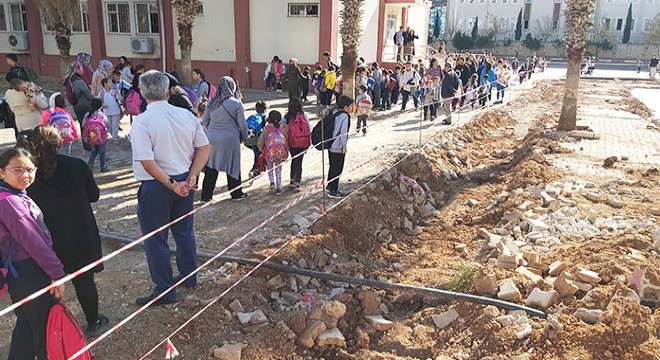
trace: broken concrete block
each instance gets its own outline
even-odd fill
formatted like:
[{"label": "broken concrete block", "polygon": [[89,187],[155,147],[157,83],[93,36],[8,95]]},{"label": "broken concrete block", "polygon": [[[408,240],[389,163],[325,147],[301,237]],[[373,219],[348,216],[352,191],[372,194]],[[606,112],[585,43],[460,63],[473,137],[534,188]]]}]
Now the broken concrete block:
[{"label": "broken concrete block", "polygon": [[492,305],[487,305],[483,310],[483,314],[489,317],[493,317],[494,318],[499,316],[500,314],[500,310],[496,307]]},{"label": "broken concrete block", "polygon": [[229,305],[229,308],[233,311],[237,313],[240,312],[245,312],[245,310],[244,308],[238,299],[234,299]]},{"label": "broken concrete block", "polygon": [[538,219],[528,218],[526,220],[529,225],[530,225],[531,231],[543,231],[547,230],[551,227],[541,220]]},{"label": "broken concrete block", "polygon": [[364,315],[381,315],[380,306],[380,300],[377,292],[371,290],[367,290],[359,293],[357,297],[362,307]]},{"label": "broken concrete block", "polygon": [[485,274],[487,275],[473,277],[472,281],[475,286],[476,292],[479,294],[496,295],[498,288],[497,282],[497,278],[495,274]]},{"label": "broken concrete block", "polygon": [[379,331],[385,331],[391,329],[394,325],[394,323],[386,319],[385,319],[380,315],[373,315],[369,316],[365,316],[366,321],[375,329]]},{"label": "broken concrete block", "polygon": [[577,286],[580,291],[587,292],[593,289],[593,285],[586,283],[578,281],[573,281],[573,283]]},{"label": "broken concrete block", "polygon": [[586,283],[599,283],[601,280],[597,272],[592,271],[585,269],[579,268],[579,270],[577,274],[577,278],[582,281]]},{"label": "broken concrete block", "polygon": [[595,324],[599,322],[599,319],[603,312],[602,310],[598,309],[591,309],[579,308],[574,312],[573,316],[574,316],[588,324]]},{"label": "broken concrete block", "polygon": [[241,360],[243,344],[225,344],[221,347],[213,349],[213,358],[221,360]]},{"label": "broken concrete block", "polygon": [[478,236],[488,241],[489,245],[491,243],[496,244],[501,241],[502,237],[499,235],[494,234],[490,232],[484,228],[479,228],[478,231]]},{"label": "broken concrete block", "polygon": [[547,205],[548,210],[552,212],[558,211],[561,207],[561,201],[557,199],[556,199],[552,201]]},{"label": "broken concrete block", "polygon": [[513,325],[515,322],[515,317],[511,315],[503,315],[505,316],[500,316],[495,318],[494,320],[499,323],[502,327],[505,327]]},{"label": "broken concrete block", "polygon": [[551,202],[555,200],[555,198],[551,196],[546,192],[545,191],[541,191],[540,193],[540,197],[541,197],[543,201],[543,205],[547,207]]},{"label": "broken concrete block", "polygon": [[270,291],[274,291],[279,289],[285,285],[284,281],[280,275],[277,275],[272,278],[266,282],[266,286]]},{"label": "broken concrete block", "polygon": [[606,203],[610,206],[614,208],[621,208],[625,205],[624,204],[621,200],[613,198],[609,198]]},{"label": "broken concrete block", "polygon": [[441,330],[448,326],[452,322],[458,319],[459,316],[454,307],[450,305],[449,310],[441,314],[432,315],[432,319],[437,328]]},{"label": "broken concrete block", "polygon": [[517,339],[523,339],[527,337],[532,334],[532,328],[531,324],[524,324],[520,330],[516,331],[515,335]]},{"label": "broken concrete block", "polygon": [[527,261],[529,263],[535,263],[539,262],[539,254],[534,252],[526,251],[525,250],[522,254],[523,259]]},{"label": "broken concrete block", "polygon": [[562,274],[554,281],[553,285],[556,290],[561,297],[566,297],[573,296],[579,289],[577,285],[572,281],[568,279]]},{"label": "broken concrete block", "polygon": [[321,321],[313,320],[308,320],[306,329],[297,337],[296,342],[299,345],[308,348],[313,348],[316,338],[328,328],[325,323]]},{"label": "broken concrete block", "polygon": [[561,272],[567,268],[568,268],[568,264],[564,262],[560,261],[556,261],[549,265],[548,274],[551,276],[558,276]]},{"label": "broken concrete block", "polygon": [[499,299],[507,301],[516,302],[521,299],[521,294],[514,282],[513,279],[509,278],[502,281],[497,296]]},{"label": "broken concrete block", "polygon": [[264,324],[268,322],[268,320],[262,310],[258,310],[248,313],[235,313],[240,323],[243,325],[249,324],[250,325],[257,325]]},{"label": "broken concrete block", "polygon": [[325,323],[329,329],[337,326],[338,320],[345,315],[347,309],[346,305],[338,301],[328,301],[330,302],[325,302],[319,307],[313,308],[309,315],[309,319],[321,321]]},{"label": "broken concrete block", "polygon": [[282,321],[280,321],[275,324],[275,329],[279,332],[281,333],[282,337],[286,338],[288,340],[292,340],[296,337],[296,333],[290,328]]},{"label": "broken concrete block", "polygon": [[508,255],[504,254],[500,254],[498,257],[497,262],[497,266],[502,268],[509,269],[513,269],[517,268],[519,264],[519,260],[518,256],[514,254]]},{"label": "broken concrete block", "polygon": [[336,346],[345,347],[346,345],[345,339],[341,331],[337,328],[333,328],[331,329],[327,329],[316,338],[316,344],[321,347],[332,345]]},{"label": "broken concrete block", "polygon": [[601,196],[599,193],[593,192],[589,192],[585,194],[584,193],[585,198],[593,202],[600,202],[601,200]]},{"label": "broken concrete block", "polygon": [[558,292],[553,290],[549,291],[543,291],[538,288],[534,288],[526,300],[526,305],[532,307],[537,307],[545,310],[554,304],[558,300],[559,296]]},{"label": "broken concrete block", "polygon": [[515,271],[531,281],[533,283],[543,280],[543,277],[536,274],[531,271],[522,265],[521,267],[518,267]]},{"label": "broken concrete block", "polygon": [[660,303],[660,286],[653,285],[646,281],[642,283],[642,287],[640,293],[640,297],[641,301],[646,302],[657,304]]}]

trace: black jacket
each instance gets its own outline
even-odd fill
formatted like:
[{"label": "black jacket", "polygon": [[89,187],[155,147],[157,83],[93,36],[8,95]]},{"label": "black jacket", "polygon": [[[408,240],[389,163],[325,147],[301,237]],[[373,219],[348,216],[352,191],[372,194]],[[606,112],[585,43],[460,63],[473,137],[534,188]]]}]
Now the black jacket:
[{"label": "black jacket", "polygon": [[6,81],[8,81],[9,82],[15,78],[19,78],[25,81],[29,81],[28,76],[27,70],[20,64],[16,64],[12,66],[8,72],[5,77]]},{"label": "black jacket", "polygon": [[450,98],[455,96],[455,92],[459,89],[459,78],[454,70],[449,72],[445,72],[445,76],[443,81],[441,85],[441,98]]},{"label": "black jacket", "polygon": [[[102,257],[99,229],[90,203],[99,201],[100,191],[86,162],[78,158],[58,155],[56,172],[53,178],[44,180],[39,168],[35,182],[28,189],[28,194],[42,210],[45,222],[51,234],[54,250],[62,262],[65,272],[70,273]],[[103,264],[93,269],[97,272],[103,269]]]},{"label": "black jacket", "polygon": [[473,73],[470,68],[467,64],[462,64],[464,65],[456,65],[455,70],[461,71],[460,72],[460,78],[462,82],[464,85],[468,84],[469,80]]}]

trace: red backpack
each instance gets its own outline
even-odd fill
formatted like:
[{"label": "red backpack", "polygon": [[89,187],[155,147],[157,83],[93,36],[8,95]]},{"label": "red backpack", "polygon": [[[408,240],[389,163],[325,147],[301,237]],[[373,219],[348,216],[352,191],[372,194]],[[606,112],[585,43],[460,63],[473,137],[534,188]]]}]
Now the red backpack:
[{"label": "red backpack", "polygon": [[107,127],[104,120],[102,115],[98,113],[88,117],[84,124],[83,129],[83,140],[87,143],[91,145],[102,145],[106,143],[107,139]]},{"label": "red backpack", "polygon": [[[67,307],[60,303],[56,303],[50,310],[47,325],[47,337],[46,341],[47,351],[48,360],[65,360],[71,357],[88,344],[81,327],[75,317]],[[90,349],[75,358],[78,360],[93,360],[94,356]]]},{"label": "red backpack", "polygon": [[131,90],[126,97],[125,102],[126,113],[129,115],[133,115],[135,116],[141,114],[140,106],[141,108],[142,100],[140,94],[133,90]]},{"label": "red backpack", "polygon": [[303,113],[299,113],[288,123],[289,139],[289,146],[293,148],[302,148],[307,149],[311,144],[310,127]]}]

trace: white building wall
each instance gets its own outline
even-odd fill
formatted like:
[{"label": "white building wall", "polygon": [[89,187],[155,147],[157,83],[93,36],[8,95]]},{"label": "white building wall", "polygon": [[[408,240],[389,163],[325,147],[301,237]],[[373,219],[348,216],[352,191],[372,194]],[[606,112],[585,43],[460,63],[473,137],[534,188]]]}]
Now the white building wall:
[{"label": "white building wall", "polygon": [[414,30],[419,39],[415,39],[414,43],[418,53],[420,51],[425,51],[428,39],[429,10],[429,7],[425,6],[411,6],[407,8],[407,26]]},{"label": "white building wall", "polygon": [[[224,61],[231,62],[236,61],[234,6],[233,0],[213,0],[213,1],[203,1],[204,15],[197,16],[193,31],[192,60],[211,61]],[[175,45],[175,59],[181,59],[181,53],[177,42],[179,37],[178,28],[176,24],[176,11],[173,9],[173,22]]]},{"label": "white building wall", "polygon": [[[73,57],[80,52],[91,54],[91,42],[89,33],[74,33],[71,39],[71,48],[70,53]],[[44,46],[44,53],[47,55],[59,55],[59,51],[55,40],[50,31],[46,31],[43,36]]]},{"label": "white building wall", "polygon": [[361,24],[363,30],[363,34],[359,48],[359,55],[364,58],[366,62],[371,63],[377,60],[378,34],[379,12],[379,0],[367,0],[363,8],[364,12]]},{"label": "white building wall", "polygon": [[[603,31],[613,43],[621,43],[629,5],[632,3],[632,14],[634,21],[631,31],[630,44],[643,43],[645,34],[645,24],[650,23],[655,16],[660,12],[660,0],[597,0],[595,32]],[[609,20],[610,26],[610,31],[605,30],[605,23]],[[621,28],[617,30],[617,21],[621,19]]]},{"label": "white building wall", "polygon": [[[256,62],[270,62],[275,54],[286,63],[289,58],[297,58],[301,64],[315,64],[318,60],[319,38],[319,17],[288,17],[288,3],[309,3],[309,1],[301,0],[291,0],[285,1],[275,0],[243,0],[250,1],[250,43],[251,61]],[[231,34],[235,33],[232,28]]]}]

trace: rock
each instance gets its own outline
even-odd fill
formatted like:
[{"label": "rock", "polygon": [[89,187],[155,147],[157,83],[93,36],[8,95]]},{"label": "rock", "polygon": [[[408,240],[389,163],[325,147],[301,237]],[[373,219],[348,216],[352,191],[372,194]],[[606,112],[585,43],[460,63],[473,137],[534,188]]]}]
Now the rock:
[{"label": "rock", "polygon": [[608,168],[613,166],[618,160],[617,156],[610,156],[604,160],[603,167]]},{"label": "rock", "polygon": [[559,296],[558,292],[553,290],[549,291],[543,291],[538,288],[534,288],[531,293],[526,300],[526,305],[532,307],[536,307],[540,308],[544,310],[548,308],[554,304],[558,300]]},{"label": "rock", "polygon": [[527,337],[532,334],[532,328],[531,324],[524,324],[520,330],[516,331],[515,335],[518,340],[523,339]]},{"label": "rock", "polygon": [[477,200],[473,199],[469,199],[467,205],[471,207],[475,207],[479,202]]},{"label": "rock", "polygon": [[539,254],[534,252],[524,251],[522,255],[523,259],[529,264],[535,263],[539,263],[540,257],[539,259]]},{"label": "rock", "polygon": [[503,253],[499,255],[497,261],[496,265],[501,268],[507,269],[511,269],[512,270],[517,268],[519,264],[519,259],[517,255],[513,254],[507,255]]},{"label": "rock", "polygon": [[454,245],[454,250],[461,254],[466,254],[467,252],[467,245],[463,243],[458,243]]},{"label": "rock", "polygon": [[306,329],[297,337],[296,342],[299,345],[308,348],[313,348],[315,341],[320,334],[324,332],[328,328],[324,322],[315,320],[309,320]]},{"label": "rock", "polygon": [[492,274],[487,274],[473,277],[472,281],[478,294],[496,295],[498,290],[497,279],[496,275],[491,273]]},{"label": "rock", "polygon": [[660,241],[660,228],[655,228],[651,233],[651,239],[654,243],[658,241]]},{"label": "rock", "polygon": [[459,316],[454,307],[450,306],[447,312],[439,314],[432,315],[432,319],[437,328],[441,330],[448,326],[452,322],[458,319]]},{"label": "rock", "polygon": [[226,360],[240,360],[242,355],[241,356],[242,349],[244,345],[242,344],[225,344],[219,348],[215,348],[213,351],[213,356],[215,359]]},{"label": "rock", "polygon": [[487,305],[483,310],[483,314],[489,317],[493,317],[494,318],[499,316],[500,314],[500,310],[496,307],[492,305]]},{"label": "rock", "polygon": [[646,281],[642,283],[642,287],[639,295],[640,295],[640,301],[656,304],[660,303],[660,286],[653,285]]},{"label": "rock", "polygon": [[375,329],[379,331],[386,331],[390,329],[394,326],[394,323],[390,321],[385,319],[380,315],[373,315],[369,316],[365,316],[366,321]]},{"label": "rock", "polygon": [[478,231],[477,235],[482,238],[488,241],[489,244],[493,243],[493,247],[502,240],[502,236],[494,234],[490,232],[484,228],[479,228]]},{"label": "rock", "polygon": [[537,219],[527,218],[526,220],[530,226],[531,227],[531,231],[545,231],[549,229],[550,228],[546,223],[541,220]]},{"label": "rock", "polygon": [[595,324],[599,322],[599,319],[603,312],[602,310],[598,309],[593,309],[579,308],[574,312],[573,316],[574,316],[588,324]]},{"label": "rock", "polygon": [[598,273],[596,272],[585,269],[580,268],[577,274],[577,278],[582,281],[586,283],[599,283],[601,280]]},{"label": "rock", "polygon": [[236,313],[238,320],[243,325],[249,324],[250,325],[259,325],[264,324],[268,322],[268,320],[262,310],[258,310],[248,313],[244,313],[240,312]]},{"label": "rock", "polygon": [[296,337],[296,333],[286,325],[283,321],[280,321],[275,324],[275,329],[282,334],[282,336],[288,340],[292,340]]},{"label": "rock", "polygon": [[521,294],[514,282],[513,279],[509,278],[502,281],[499,288],[499,292],[497,293],[497,297],[502,300],[514,302],[518,302],[521,298]]},{"label": "rock", "polygon": [[584,193],[585,198],[593,202],[600,202],[601,200],[601,196],[599,193],[593,192],[589,192],[585,194]]},{"label": "rock", "polygon": [[346,346],[345,338],[341,332],[338,328],[333,328],[331,329],[327,329],[316,338],[316,344],[321,347],[332,345],[342,347]]},{"label": "rock", "polygon": [[543,277],[536,274],[526,268],[527,267],[522,266],[514,270],[518,273],[522,275],[533,283],[537,283],[539,281],[543,280]]},{"label": "rock", "polygon": [[548,274],[551,276],[557,276],[567,268],[568,268],[568,264],[564,262],[560,261],[556,261],[549,265]]},{"label": "rock", "polygon": [[562,298],[572,296],[579,290],[579,287],[572,281],[566,278],[565,274],[563,273],[552,283],[555,289]]},{"label": "rock", "polygon": [[238,313],[240,312],[242,313],[246,311],[238,299],[234,299],[229,305],[229,308],[234,312]]},{"label": "rock", "polygon": [[494,320],[499,323],[502,327],[505,327],[513,325],[515,323],[515,319],[514,316],[510,315],[503,315],[505,316],[500,316],[495,318]]},{"label": "rock", "polygon": [[332,328],[337,326],[338,320],[345,315],[347,309],[346,305],[338,301],[328,301],[330,302],[325,302],[319,307],[315,307],[310,313],[308,318],[314,320],[322,321],[326,324],[328,328]]},{"label": "rock", "polygon": [[359,293],[357,297],[362,307],[364,315],[381,315],[380,306],[380,300],[377,292],[371,290],[367,290]]},{"label": "rock", "polygon": [[306,315],[304,311],[298,311],[294,313],[289,322],[289,326],[292,331],[297,334],[301,334],[306,328],[307,327],[306,320]]},{"label": "rock", "polygon": [[613,198],[609,198],[606,203],[610,206],[614,208],[622,208],[624,205],[624,203],[620,200]]},{"label": "rock", "polygon": [[272,278],[266,282],[266,286],[270,291],[274,291],[279,289],[285,285],[284,281],[280,275],[277,275]]},{"label": "rock", "polygon": [[658,216],[660,216],[660,209],[658,208],[654,208],[650,209],[650,211],[651,215]]}]

